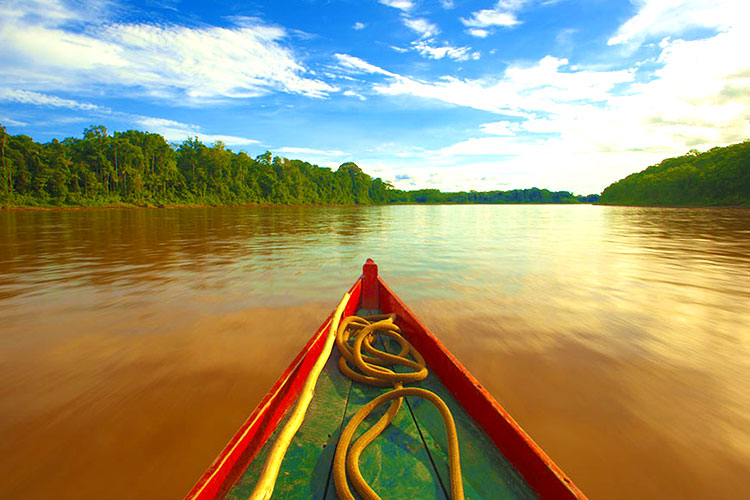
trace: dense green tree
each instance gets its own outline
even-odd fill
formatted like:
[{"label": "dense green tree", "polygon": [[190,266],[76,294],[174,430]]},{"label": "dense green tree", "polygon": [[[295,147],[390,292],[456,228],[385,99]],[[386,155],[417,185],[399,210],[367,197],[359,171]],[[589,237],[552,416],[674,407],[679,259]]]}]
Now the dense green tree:
[{"label": "dense green tree", "polygon": [[253,159],[244,152],[234,153],[221,142],[206,145],[196,138],[190,138],[178,145],[169,145],[161,135],[132,130],[110,134],[104,126],[92,126],[84,130],[83,137],[41,144],[24,135],[11,136],[0,125],[0,153],[2,173],[0,177],[0,199],[4,205],[59,205],[92,206],[124,203],[141,205],[180,204],[227,205],[240,204],[347,204],[424,203],[568,203],[597,200],[577,198],[568,192],[553,192],[537,189],[506,191],[443,193],[436,189],[406,191],[396,190],[390,182],[371,177],[353,162],[346,162],[335,171],[305,162],[276,156],[267,151]]},{"label": "dense green tree", "polygon": [[601,195],[601,204],[638,205],[702,206],[709,205],[750,205],[750,140],[729,146],[714,148],[702,154],[692,149],[684,156],[666,159],[660,163],[652,166],[641,172],[633,174],[607,187]]}]

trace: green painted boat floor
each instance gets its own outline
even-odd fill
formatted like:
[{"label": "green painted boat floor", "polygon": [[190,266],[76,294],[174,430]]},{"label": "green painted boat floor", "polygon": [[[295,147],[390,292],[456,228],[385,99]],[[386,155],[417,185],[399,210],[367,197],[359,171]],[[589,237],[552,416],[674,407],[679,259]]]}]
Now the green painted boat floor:
[{"label": "green painted boat floor", "polygon": [[[448,499],[450,490],[448,466],[447,445],[443,420],[430,402],[417,397],[408,397],[395,420],[363,453],[360,459],[360,468],[365,479],[381,497],[389,499]],[[320,376],[304,421],[286,453],[274,490],[273,499],[337,499],[331,469],[336,445],[343,426],[363,405],[389,389],[354,383],[339,372],[338,365],[339,354],[335,348]],[[465,496],[467,500],[504,499],[534,499],[538,498],[513,467],[435,376],[431,373],[426,380],[408,386],[420,387],[433,391],[443,399],[452,411],[458,431]],[[290,415],[290,410],[267,442],[225,497],[229,499],[247,499],[256,483],[273,442]],[[354,441],[385,412],[386,405],[368,417],[355,435]],[[389,351],[394,347],[386,346]]]}]

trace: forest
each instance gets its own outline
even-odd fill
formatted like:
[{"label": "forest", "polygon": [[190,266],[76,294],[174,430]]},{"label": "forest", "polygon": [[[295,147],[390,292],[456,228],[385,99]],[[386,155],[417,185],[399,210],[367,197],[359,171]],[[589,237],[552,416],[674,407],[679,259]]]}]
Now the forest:
[{"label": "forest", "polygon": [[640,172],[633,174],[609,186],[602,192],[600,204],[625,205],[682,206],[750,205],[750,140],[724,147],[717,147],[703,153],[693,150],[683,156],[667,159]]},{"label": "forest", "polygon": [[344,163],[335,171],[302,161],[275,156],[268,152],[253,158],[243,152],[235,153],[219,142],[209,146],[192,137],[178,145],[168,143],[160,134],[132,130],[110,134],[104,126],[92,126],[84,130],[83,137],[40,143],[25,135],[11,135],[0,125],[0,152],[1,158],[0,207],[128,206],[231,205],[256,204],[310,204],[333,205],[411,203],[590,203],[598,201],[598,195],[576,196],[566,191],[553,192],[538,188],[504,191],[443,193],[435,189],[404,191],[396,189],[387,181],[367,175],[353,162]]}]

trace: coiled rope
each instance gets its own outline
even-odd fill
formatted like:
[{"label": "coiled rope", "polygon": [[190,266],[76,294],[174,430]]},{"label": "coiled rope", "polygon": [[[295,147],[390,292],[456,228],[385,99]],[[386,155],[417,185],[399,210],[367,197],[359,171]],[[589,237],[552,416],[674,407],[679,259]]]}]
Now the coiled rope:
[{"label": "coiled rope", "polygon": [[[343,431],[336,448],[333,467],[335,488],[341,500],[355,500],[347,482],[347,474],[357,492],[366,500],[382,500],[363,478],[359,469],[359,458],[362,452],[395,418],[401,406],[404,396],[414,396],[426,399],[435,405],[444,420],[448,441],[451,494],[453,500],[464,500],[457,433],[454,420],[447,405],[436,394],[421,388],[404,388],[402,384],[424,380],[428,374],[424,359],[400,333],[400,328],[395,324],[396,314],[363,317],[349,316],[340,323],[336,337],[336,344],[341,354],[339,366],[342,373],[353,380],[370,385],[382,387],[391,386],[395,389],[377,397],[362,407],[351,419]],[[390,401],[390,405],[384,415],[348,448],[356,430],[372,411]],[[400,352],[395,355],[379,350],[372,345],[378,335],[394,339],[401,347]],[[399,373],[385,366],[402,365],[412,371]],[[407,359],[410,354],[416,361]]]}]

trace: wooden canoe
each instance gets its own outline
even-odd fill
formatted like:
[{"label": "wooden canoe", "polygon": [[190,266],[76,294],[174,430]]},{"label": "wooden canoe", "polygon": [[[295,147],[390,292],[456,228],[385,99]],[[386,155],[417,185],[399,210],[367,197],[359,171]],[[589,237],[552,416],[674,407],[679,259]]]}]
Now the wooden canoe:
[{"label": "wooden canoe", "polygon": [[[438,394],[451,407],[458,429],[465,496],[473,500],[506,498],[581,499],[587,498],[512,418],[379,277],[376,264],[369,258],[364,266],[362,275],[349,290],[351,296],[343,316],[366,312],[396,313],[402,333],[425,359],[430,375],[417,384]],[[276,482],[273,498],[337,499],[331,471],[335,446],[344,424],[364,404],[384,390],[355,383],[340,374],[337,365],[339,353],[334,350],[320,377],[304,422],[289,447]],[[447,455],[443,424],[433,407],[407,397],[406,403],[390,427],[366,449],[361,458],[361,472],[374,489],[385,498],[449,498]],[[322,351],[332,314],[308,342],[186,497],[190,500],[200,499],[247,498],[255,485],[276,432],[295,403],[309,372]]]}]

